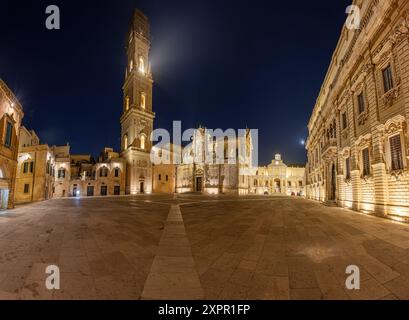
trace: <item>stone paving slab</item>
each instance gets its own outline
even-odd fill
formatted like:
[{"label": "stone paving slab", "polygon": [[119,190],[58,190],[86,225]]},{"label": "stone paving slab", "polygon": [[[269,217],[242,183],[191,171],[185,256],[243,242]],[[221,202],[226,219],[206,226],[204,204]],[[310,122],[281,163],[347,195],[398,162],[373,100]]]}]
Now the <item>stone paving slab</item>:
[{"label": "stone paving slab", "polygon": [[[247,299],[365,299],[406,299],[409,291],[409,239],[408,235],[409,225],[395,223],[388,220],[362,215],[351,211],[338,208],[325,207],[317,203],[299,199],[277,198],[236,203],[224,201],[208,203],[182,205],[181,208],[188,238],[191,243],[194,260],[207,298],[212,299],[233,299],[240,297]],[[351,291],[346,289],[346,268],[350,265],[360,266],[361,290]],[[280,285],[271,285],[267,292],[260,288],[260,278],[264,284],[280,280]]]},{"label": "stone paving slab", "polygon": [[[84,299],[218,299],[222,300],[237,299],[345,299],[384,300],[409,299],[409,226],[339,208],[325,207],[317,203],[299,199],[282,197],[255,197],[189,195],[152,195],[112,198],[54,200],[19,207],[0,216],[0,299]],[[51,264],[59,265],[61,272],[61,289],[57,291],[45,290],[45,268]],[[356,291],[346,290],[346,268],[349,264],[360,267],[361,289]]]},{"label": "stone paving slab", "polygon": [[203,299],[204,295],[196,269],[192,255],[190,244],[187,238],[181,213],[178,205],[172,205],[158,249],[142,293],[142,299],[157,300],[175,300],[198,299]]}]

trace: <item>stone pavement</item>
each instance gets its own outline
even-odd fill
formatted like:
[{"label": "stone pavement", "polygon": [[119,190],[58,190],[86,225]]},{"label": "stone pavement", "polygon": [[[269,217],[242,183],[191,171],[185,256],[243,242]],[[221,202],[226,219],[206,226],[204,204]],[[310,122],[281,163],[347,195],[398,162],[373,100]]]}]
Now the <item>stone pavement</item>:
[{"label": "stone pavement", "polygon": [[[384,219],[367,216],[343,209],[326,207],[311,201],[281,197],[212,197],[185,195],[176,197],[151,195],[113,198],[54,200],[20,207],[0,215],[0,299],[243,299],[409,299],[409,226]],[[61,273],[61,290],[51,292],[45,288],[45,268],[52,264],[58,265]],[[361,290],[351,291],[345,288],[346,268],[350,265],[359,265],[361,274]]]}]

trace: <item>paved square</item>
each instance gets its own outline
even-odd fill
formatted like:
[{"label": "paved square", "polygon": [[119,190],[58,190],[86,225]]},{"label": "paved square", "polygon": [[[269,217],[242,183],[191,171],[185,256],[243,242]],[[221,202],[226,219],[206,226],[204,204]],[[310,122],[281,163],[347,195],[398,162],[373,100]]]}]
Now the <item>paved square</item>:
[{"label": "paved square", "polygon": [[[316,203],[300,199],[280,197],[235,197],[231,196],[209,197],[194,195],[148,195],[129,197],[56,200],[23,206],[0,215],[0,299],[409,299],[409,226],[383,219],[363,215],[343,209],[326,207]],[[61,290],[51,292],[45,288],[45,268],[49,265],[58,265],[61,273]],[[346,268],[350,265],[360,266],[361,290],[351,291],[346,289]]]}]

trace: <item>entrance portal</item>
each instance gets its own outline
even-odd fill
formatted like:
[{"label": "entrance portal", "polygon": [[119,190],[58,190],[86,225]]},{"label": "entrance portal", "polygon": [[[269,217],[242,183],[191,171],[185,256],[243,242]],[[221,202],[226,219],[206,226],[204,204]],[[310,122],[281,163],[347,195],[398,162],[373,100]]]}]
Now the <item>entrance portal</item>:
[{"label": "entrance portal", "polygon": [[201,177],[197,177],[196,180],[196,192],[202,192],[203,182],[203,178]]},{"label": "entrance portal", "polygon": [[275,193],[281,193],[281,183],[280,179],[276,179],[274,180],[275,188]]},{"label": "entrance portal", "polygon": [[145,193],[144,188],[144,182],[140,182],[140,193]]},{"label": "entrance portal", "polygon": [[94,196],[94,186],[88,186],[87,189],[87,196],[90,197]]},{"label": "entrance portal", "polygon": [[332,165],[331,176],[331,188],[330,199],[328,199],[332,201],[336,200],[336,169],[335,164]]},{"label": "entrance portal", "polygon": [[0,210],[6,210],[8,206],[9,190],[7,189],[0,189]]}]

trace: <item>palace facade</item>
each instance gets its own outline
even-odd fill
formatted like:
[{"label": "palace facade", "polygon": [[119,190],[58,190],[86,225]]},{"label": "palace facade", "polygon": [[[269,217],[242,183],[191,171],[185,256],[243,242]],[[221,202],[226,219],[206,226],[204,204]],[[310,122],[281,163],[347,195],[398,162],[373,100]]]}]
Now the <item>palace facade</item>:
[{"label": "palace facade", "polygon": [[16,177],[17,162],[19,142],[19,134],[20,128],[24,114],[21,104],[16,97],[3,81],[0,78],[0,161],[0,209],[14,208],[14,196]]},{"label": "palace facade", "polygon": [[352,2],[361,8],[361,25],[359,30],[350,30],[344,27],[308,125],[309,137],[306,146],[308,153],[307,178],[307,197],[312,199],[362,211],[391,216],[399,220],[409,216],[409,170],[408,166],[409,146],[408,134],[409,102],[409,0],[362,0]]},{"label": "palace facade", "polygon": [[249,186],[250,194],[268,195],[279,194],[290,196],[305,196],[305,167],[300,165],[286,165],[282,159],[281,155],[277,154],[272,162],[267,166],[254,169],[255,175],[250,178],[250,182],[254,184]]}]

